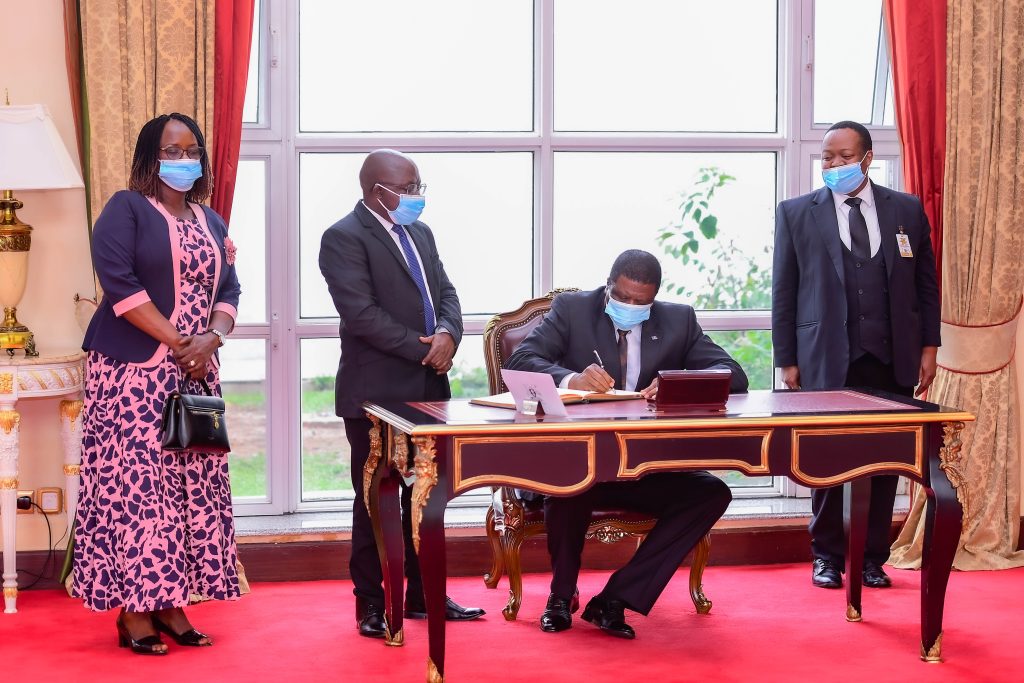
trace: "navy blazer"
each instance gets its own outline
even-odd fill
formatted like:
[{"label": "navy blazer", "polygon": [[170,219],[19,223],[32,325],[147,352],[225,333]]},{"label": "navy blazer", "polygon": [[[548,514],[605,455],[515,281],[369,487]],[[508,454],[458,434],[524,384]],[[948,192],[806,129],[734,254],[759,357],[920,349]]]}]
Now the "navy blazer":
[{"label": "navy blazer", "polygon": [[[515,350],[505,363],[506,368],[551,374],[557,386],[570,373],[581,372],[595,361],[594,350],[600,354],[607,372],[615,378],[620,372],[615,327],[605,310],[605,287],[588,292],[571,292],[559,294],[553,301],[551,309],[541,322]],[[732,371],[730,392],[747,391],[748,379],[740,365],[706,335],[698,323],[693,308],[687,305],[654,301],[649,319],[641,326],[641,367],[637,383],[638,390],[649,386],[660,370],[724,368]]]},{"label": "navy blazer", "polygon": [[[418,340],[425,335],[422,298],[402,253],[375,215],[360,200],[351,212],[326,230],[322,237],[318,263],[340,317],[339,331],[341,351],[335,394],[337,416],[352,418],[365,417],[361,404],[365,401],[404,401],[437,400],[451,397],[447,376],[421,364],[430,347]],[[461,306],[455,289],[444,270],[432,232],[424,223],[417,221],[405,227],[421,258],[438,325],[448,330],[458,347],[463,331]]]},{"label": "navy blazer", "polygon": [[[801,387],[808,389],[844,387],[850,360],[843,252],[833,194],[827,187],[805,195],[779,203],[776,215],[772,302],[772,334],[776,367],[799,366]],[[930,224],[917,197],[872,184],[888,281],[894,378],[901,386],[914,387],[918,382],[922,346],[940,346],[940,304],[934,253],[930,242]],[[913,257],[900,256],[896,235],[901,231],[907,235]]]},{"label": "navy blazer", "polygon": [[[180,261],[182,257],[173,217],[160,204],[138,192],[122,190],[112,196],[94,225],[91,244],[93,264],[104,295],[85,335],[82,349],[98,351],[119,361],[155,365],[165,356],[166,346],[120,316],[148,300],[173,323],[177,316],[177,304],[180,293]],[[200,224],[218,247],[215,253],[216,283],[212,296],[213,306],[211,312],[221,310],[236,318],[240,289],[234,265],[227,263],[225,248],[227,227],[222,218],[207,206],[191,203],[192,208]]]}]

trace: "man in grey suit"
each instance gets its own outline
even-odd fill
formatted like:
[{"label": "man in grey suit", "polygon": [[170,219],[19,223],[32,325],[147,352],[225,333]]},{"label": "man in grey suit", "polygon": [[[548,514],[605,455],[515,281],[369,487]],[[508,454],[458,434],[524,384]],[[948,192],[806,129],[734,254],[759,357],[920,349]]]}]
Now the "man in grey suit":
[{"label": "man in grey suit", "polygon": [[[318,261],[340,318],[341,355],[336,381],[336,414],[343,418],[351,452],[351,474],[354,491],[350,570],[356,597],[356,620],[361,636],[384,637],[382,573],[370,519],[363,498],[363,467],[369,454],[371,425],[360,405],[365,401],[407,401],[440,400],[451,397],[447,374],[463,331],[460,301],[441,263],[431,229],[417,219],[425,206],[424,189],[416,163],[400,152],[384,149],[369,153],[358,174],[363,197],[354,210],[324,232]],[[411,488],[403,486],[401,501],[405,542],[406,618],[426,617],[419,568],[411,538],[410,510]],[[448,599],[445,617],[458,620],[474,619],[485,613],[477,608],[463,608]]]},{"label": "man in grey suit", "polygon": [[[589,292],[559,294],[542,323],[517,347],[505,365],[511,369],[549,373],[559,386],[602,392],[614,388],[640,391],[647,398],[657,397],[659,370],[723,368],[731,370],[730,391],[745,392],[748,384],[744,370],[702,331],[691,306],[655,301],[661,282],[661,266],[653,254],[631,249],[617,257],[605,286]],[[587,527],[594,509],[630,509],[657,517],[658,521],[629,562],[613,574],[604,589],[590,601],[581,617],[614,636],[634,639],[635,632],[625,621],[625,608],[647,615],[685,556],[724,513],[732,496],[726,483],[707,472],[653,473],[636,481],[601,483],[574,497],[545,497],[544,512],[553,574],[548,602],[539,624],[545,632],[559,632],[571,627],[571,615],[578,607],[577,581]]]},{"label": "man in grey suit", "polygon": [[[908,396],[924,392],[935,378],[940,319],[940,304],[930,226],[918,198],[874,184],[865,175],[873,157],[871,135],[860,123],[844,121],[834,124],[823,138],[821,157],[825,188],[781,203],[777,207],[773,275],[772,325],[775,362],[788,389],[823,389],[845,387],[868,387]],[[841,588],[845,554],[843,522],[842,486],[812,490],[812,583],[823,588]],[[898,476],[873,476],[863,574],[864,586],[887,587],[892,584],[881,566],[889,559],[889,537]]]}]

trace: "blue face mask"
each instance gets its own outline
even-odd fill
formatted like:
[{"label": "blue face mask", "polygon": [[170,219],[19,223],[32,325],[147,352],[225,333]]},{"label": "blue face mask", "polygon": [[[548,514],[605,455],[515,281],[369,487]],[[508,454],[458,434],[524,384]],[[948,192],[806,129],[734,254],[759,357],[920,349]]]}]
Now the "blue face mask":
[{"label": "blue face mask", "polygon": [[859,187],[865,179],[865,175],[861,168],[864,158],[862,157],[861,161],[827,169],[822,169],[822,177],[826,186],[834,192],[846,195],[850,194]]},{"label": "blue face mask", "polygon": [[408,225],[416,221],[422,213],[425,207],[425,197],[421,195],[398,194],[383,186],[384,185],[377,184],[383,189],[399,197],[399,203],[394,211],[388,209],[381,203],[387,212],[393,223],[399,225]]},{"label": "blue face mask", "polygon": [[188,192],[193,186],[196,180],[202,177],[202,169],[200,161],[191,159],[169,160],[161,159],[160,163],[159,176],[166,185],[179,192]]},{"label": "blue face mask", "polygon": [[628,330],[644,322],[649,319],[651,309],[653,304],[641,305],[627,304],[616,300],[609,294],[605,309],[605,313],[611,318],[617,329]]}]

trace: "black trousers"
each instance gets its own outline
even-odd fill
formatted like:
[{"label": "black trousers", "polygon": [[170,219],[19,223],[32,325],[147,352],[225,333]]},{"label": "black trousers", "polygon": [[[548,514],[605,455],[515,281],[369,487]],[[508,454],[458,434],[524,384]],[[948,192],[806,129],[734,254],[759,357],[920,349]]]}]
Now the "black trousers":
[{"label": "black trousers", "polygon": [[[813,557],[832,561],[841,567],[845,564],[846,541],[843,524],[843,486],[812,489],[812,519],[809,526]],[[890,534],[895,497],[899,478],[894,475],[880,475],[872,477],[864,561],[882,564],[888,560],[890,552]],[[848,370],[846,386],[874,388],[905,396],[912,396],[913,387],[904,387],[896,383],[892,366],[881,362],[871,354],[866,354],[852,363]]]},{"label": "black trousers", "polygon": [[[383,606],[384,598],[382,570],[371,521],[363,496],[363,469],[369,454],[370,444],[369,434],[372,424],[368,418],[344,418],[344,424],[351,451],[351,476],[354,489],[352,536],[351,543],[350,572],[353,582],[355,595],[377,605]],[[411,535],[411,488],[402,482],[401,489],[402,525],[405,550],[404,570],[407,581],[406,595],[422,602],[422,579]]]},{"label": "black trousers", "polygon": [[636,481],[602,483],[575,497],[545,497],[545,519],[553,574],[550,592],[567,600],[575,592],[587,527],[594,509],[625,509],[653,515],[658,521],[629,562],[613,574],[601,593],[604,597],[622,600],[631,610],[647,615],[686,555],[724,513],[731,499],[731,491],[722,480],[706,472],[654,473]]}]

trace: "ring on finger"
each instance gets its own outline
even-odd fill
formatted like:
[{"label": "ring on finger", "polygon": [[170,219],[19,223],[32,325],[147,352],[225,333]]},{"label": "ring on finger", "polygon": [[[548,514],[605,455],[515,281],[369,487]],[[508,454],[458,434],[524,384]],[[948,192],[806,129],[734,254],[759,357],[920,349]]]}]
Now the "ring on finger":
[{"label": "ring on finger", "polygon": [[196,361],[193,359],[194,360],[190,360],[188,364],[188,367],[193,367],[196,365]]}]

